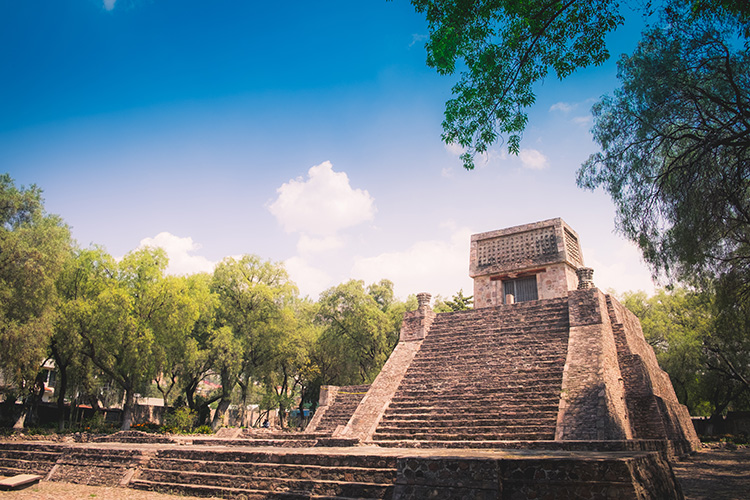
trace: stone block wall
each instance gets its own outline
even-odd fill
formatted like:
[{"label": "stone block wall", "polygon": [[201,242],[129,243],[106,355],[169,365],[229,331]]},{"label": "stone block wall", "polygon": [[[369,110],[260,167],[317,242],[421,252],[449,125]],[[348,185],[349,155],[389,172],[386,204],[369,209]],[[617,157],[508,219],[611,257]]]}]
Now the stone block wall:
[{"label": "stone block wall", "polygon": [[470,275],[474,280],[474,304],[476,309],[504,304],[503,281],[532,276],[536,276],[538,297],[541,300],[566,296],[567,291],[576,289],[578,282],[575,271],[583,265],[583,258],[577,234],[561,219],[557,218],[489,232],[472,235],[470,255]]},{"label": "stone block wall", "polygon": [[[538,295],[539,300],[543,300],[563,297],[571,290],[576,290],[578,283],[578,279],[576,275],[576,269],[566,263],[559,263],[545,266],[536,270],[533,274],[536,278]],[[514,279],[519,273],[510,273],[499,277],[487,276],[478,276],[474,278],[474,302],[475,308],[483,308],[504,304],[503,291],[503,280],[508,279]],[[523,274],[523,269],[520,273]]]},{"label": "stone block wall", "polygon": [[432,324],[435,318],[436,314],[430,307],[431,294],[421,293],[417,295],[419,305],[417,311],[410,311],[405,313],[400,332],[400,341],[405,342],[424,339]]},{"label": "stone block wall", "polygon": [[339,425],[344,427],[369,389],[370,385],[353,385],[351,386],[322,386],[320,390],[319,401],[318,407],[313,417],[304,431],[308,433],[331,434],[337,429]]},{"label": "stone block wall", "polygon": [[608,321],[605,296],[597,289],[570,291],[568,298],[570,329],[567,358],[563,374],[563,380],[555,440],[598,440],[631,439],[632,435],[625,400],[624,389],[618,363],[614,336]]},{"label": "stone block wall", "polygon": [[564,457],[557,456],[536,457],[532,455],[524,457],[487,458],[435,457],[406,457],[399,459],[393,498],[401,500],[418,500],[429,499],[454,500],[474,499],[483,500],[515,499],[520,500],[564,500],[575,498],[681,500],[683,496],[668,462],[657,453],[645,453],[625,458],[605,455],[587,457],[583,454]]}]

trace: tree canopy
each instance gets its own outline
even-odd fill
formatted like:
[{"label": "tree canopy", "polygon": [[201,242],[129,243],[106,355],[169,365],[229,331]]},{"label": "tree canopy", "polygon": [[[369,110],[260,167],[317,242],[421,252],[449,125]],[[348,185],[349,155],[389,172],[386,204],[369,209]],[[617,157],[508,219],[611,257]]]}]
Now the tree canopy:
[{"label": "tree canopy", "polygon": [[750,357],[750,338],[746,334],[750,317],[746,307],[733,301],[733,308],[722,303],[726,298],[720,289],[697,291],[680,288],[671,290],[659,289],[651,298],[643,292],[626,292],[622,298],[623,304],[639,317],[646,339],[653,347],[660,365],[669,375],[679,401],[687,406],[690,414],[717,417],[729,410],[747,410],[750,406],[750,366],[747,361]]},{"label": "tree canopy", "polygon": [[[536,100],[534,85],[551,73],[562,80],[578,69],[603,63],[609,56],[605,37],[624,22],[620,3],[613,0],[553,0],[531,1],[491,0],[411,0],[416,11],[425,14],[429,29],[429,39],[426,44],[427,64],[441,74],[448,75],[459,72],[458,81],[452,89],[453,96],[446,104],[442,136],[445,143],[461,145],[465,151],[461,158],[466,169],[474,168],[474,154],[486,152],[488,147],[498,141],[507,141],[508,151],[517,154],[527,121],[526,111]],[[692,0],[692,11],[698,14],[730,16],[747,35],[750,12],[746,3],[740,0]],[[643,2],[639,7],[645,16],[652,12],[651,2]]]},{"label": "tree canopy", "polygon": [[46,358],[46,347],[52,334],[56,314],[55,306],[57,299],[55,280],[62,269],[71,243],[69,230],[60,217],[46,213],[44,209],[41,189],[35,186],[17,188],[8,174],[1,174],[0,179],[0,352],[0,369],[11,386],[23,394],[33,391],[40,363]]},{"label": "tree canopy", "polygon": [[590,189],[602,187],[610,194],[617,208],[617,227],[629,238],[637,243],[654,270],[680,279],[703,271],[711,275],[750,267],[750,158],[750,59],[747,49],[738,42],[735,23],[730,18],[715,16],[695,18],[683,9],[667,10],[661,25],[647,31],[633,56],[623,56],[619,63],[620,88],[594,106],[594,137],[603,150],[591,156],[579,170],[578,185]]}]

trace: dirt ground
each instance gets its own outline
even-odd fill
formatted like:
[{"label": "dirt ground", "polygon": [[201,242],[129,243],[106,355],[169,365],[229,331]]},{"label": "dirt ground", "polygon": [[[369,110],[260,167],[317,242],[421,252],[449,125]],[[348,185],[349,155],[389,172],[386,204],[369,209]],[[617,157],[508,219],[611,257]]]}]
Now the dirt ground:
[{"label": "dirt ground", "polygon": [[745,447],[733,450],[719,448],[705,449],[683,460],[673,464],[673,469],[681,484],[686,500],[745,500],[750,499],[750,448]]},{"label": "dirt ground", "polygon": [[[719,448],[705,449],[686,459],[673,464],[673,469],[681,484],[686,500],[750,500],[750,448],[742,448],[734,450]],[[0,500],[76,500],[89,499],[112,500],[213,500],[209,499],[185,496],[176,496],[122,488],[85,486],[67,483],[49,482],[41,482],[23,490],[11,492],[0,491]]]}]

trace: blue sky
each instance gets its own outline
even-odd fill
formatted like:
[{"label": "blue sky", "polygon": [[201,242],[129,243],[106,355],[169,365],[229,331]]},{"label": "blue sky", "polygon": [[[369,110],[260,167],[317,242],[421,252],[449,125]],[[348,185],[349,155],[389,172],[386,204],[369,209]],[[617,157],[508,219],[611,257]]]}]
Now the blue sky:
[{"label": "blue sky", "polygon": [[519,157],[508,156],[499,145],[470,172],[462,171],[457,151],[440,142],[442,112],[453,82],[425,66],[426,21],[406,0],[248,2],[176,0],[30,0],[0,2],[0,171],[9,172],[19,185],[38,184],[44,191],[47,211],[63,216],[81,246],[99,244],[118,257],[144,244],[165,246],[170,255],[172,273],[206,271],[223,258],[248,253],[284,263],[303,294],[316,298],[320,291],[353,277],[370,283],[386,277],[394,281],[399,296],[424,291],[449,297],[460,288],[471,291],[468,269],[469,234],[560,216],[580,234],[586,264],[595,268],[594,282],[601,288],[652,290],[652,284],[635,248],[613,232],[614,209],[606,194],[581,191],[575,185],[575,170],[596,148],[589,134],[591,104],[616,87],[616,55],[632,50],[639,34],[634,22],[611,37],[612,60],[601,67],[583,70],[561,83],[551,76],[540,86]]}]

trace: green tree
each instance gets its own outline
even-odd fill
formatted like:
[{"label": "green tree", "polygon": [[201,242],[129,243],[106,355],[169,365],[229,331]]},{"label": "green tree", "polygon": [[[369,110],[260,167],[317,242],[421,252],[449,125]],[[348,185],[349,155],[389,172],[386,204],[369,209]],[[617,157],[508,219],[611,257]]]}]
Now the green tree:
[{"label": "green tree", "polygon": [[722,303],[733,295],[725,295],[722,291],[728,288],[726,284],[717,290],[695,291],[679,288],[669,291],[661,289],[651,298],[643,292],[629,292],[622,295],[623,304],[639,317],[646,338],[655,350],[660,366],[669,374],[679,400],[688,407],[691,414],[718,417],[725,413],[727,409],[744,410],[749,408],[750,382],[750,339],[746,333],[750,324],[750,313],[744,304],[731,300],[731,305]]},{"label": "green tree", "polygon": [[654,270],[676,278],[687,278],[703,273],[711,277],[736,270],[746,275],[750,266],[750,165],[748,154],[750,143],[750,60],[747,48],[737,42],[735,24],[727,17],[713,16],[696,19],[679,7],[668,11],[660,25],[648,31],[632,56],[622,58],[619,63],[620,89],[594,106],[594,137],[603,150],[588,159],[578,172],[578,186],[590,189],[601,187],[610,194],[617,208],[617,228],[639,245],[646,260]]},{"label": "green tree", "polygon": [[197,340],[192,337],[198,319],[211,314],[216,302],[210,291],[210,276],[206,274],[195,274],[197,275],[165,278],[165,293],[170,294],[174,301],[168,315],[161,317],[154,349],[154,353],[157,369],[154,381],[167,406],[172,404],[171,394],[181,381],[189,378],[198,363],[200,364]]},{"label": "green tree", "polygon": [[186,279],[163,276],[168,262],[163,249],[144,248],[129,253],[118,263],[100,249],[93,252],[92,263],[81,269],[90,273],[91,285],[86,296],[72,305],[69,320],[80,336],[82,353],[125,393],[122,428],[128,430],[132,423],[132,414],[136,393],[144,391],[159,372],[167,366],[168,353],[186,337],[199,315],[199,305],[189,296]]},{"label": "green tree", "polygon": [[315,381],[316,372],[311,370],[311,353],[321,330],[313,324],[314,307],[312,303],[306,300],[298,300],[282,308],[278,319],[268,327],[278,330],[270,336],[275,339],[269,350],[269,356],[260,368],[262,382],[267,395],[264,399],[279,411],[281,426],[285,426],[285,417],[296,400],[300,399],[300,409],[305,400],[310,387]]},{"label": "green tree", "polygon": [[[610,57],[604,41],[606,36],[624,22],[620,3],[613,0],[548,0],[536,1],[490,0],[411,0],[416,11],[425,14],[429,27],[429,40],[426,44],[428,66],[435,68],[439,74],[450,75],[460,69],[458,81],[453,88],[453,97],[446,104],[442,138],[445,142],[459,144],[465,148],[462,160],[465,168],[472,170],[474,154],[483,152],[499,139],[506,137],[509,151],[518,154],[521,137],[527,123],[526,110],[536,101],[534,86],[552,72],[560,79],[564,79],[577,69],[600,64]],[[749,12],[746,3],[739,0],[693,0],[694,12],[729,16],[747,32]],[[651,14],[651,1],[641,4],[644,15]]]},{"label": "green tree", "polygon": [[445,300],[440,297],[436,298],[434,310],[437,312],[450,312],[468,310],[472,308],[473,296],[463,296],[463,291],[461,288],[452,298],[452,300]]},{"label": "green tree", "polygon": [[1,174],[0,179],[0,349],[3,354],[0,358],[0,368],[11,391],[27,397],[27,401],[33,404],[41,397],[43,389],[36,380],[41,366],[47,356],[47,346],[52,335],[55,316],[56,294],[55,281],[63,266],[71,244],[69,229],[59,217],[45,213],[41,190],[36,186],[16,188],[9,174]]},{"label": "green tree", "polygon": [[392,282],[385,280],[366,288],[363,281],[352,280],[324,291],[321,295],[318,305],[317,322],[323,329],[313,355],[323,383],[339,385],[359,384],[371,382],[378,373],[398,341],[400,325],[407,307],[393,299]]},{"label": "green tree", "polygon": [[114,278],[115,262],[100,248],[94,247],[89,249],[72,249],[57,282],[58,295],[60,299],[59,312],[49,346],[50,355],[54,361],[58,375],[55,390],[58,409],[58,428],[62,431],[64,427],[64,403],[69,387],[69,376],[72,370],[80,381],[87,379],[93,374],[87,373],[94,367],[82,359],[83,344],[80,329],[90,327],[89,322],[92,316],[91,303],[107,287],[107,281]]},{"label": "green tree", "polygon": [[250,387],[264,372],[260,369],[272,356],[273,347],[283,333],[276,324],[283,319],[281,311],[295,299],[298,290],[281,264],[261,260],[258,256],[246,255],[239,259],[227,258],[215,268],[211,288],[218,298],[217,325],[231,329],[232,339],[225,338],[221,345],[231,345],[238,358],[238,363],[226,356],[227,361],[221,364],[222,393],[212,426],[218,427],[231,402],[231,393],[236,384],[240,385],[242,408],[244,412]]},{"label": "green tree", "polygon": [[[715,288],[715,327],[712,335],[704,341],[707,368],[721,381],[716,386],[716,393],[713,397],[712,403],[720,411],[731,405],[735,410],[750,410],[750,303],[744,293],[747,284],[744,277],[735,273],[725,275],[717,280]],[[744,290],[738,301],[737,288]]]},{"label": "green tree", "polygon": [[543,79],[552,70],[561,80],[578,68],[601,64],[609,57],[605,44],[605,36],[623,22],[618,3],[610,0],[583,1],[579,0],[512,1],[508,0],[411,0],[417,12],[424,13],[429,25],[429,40],[426,45],[428,65],[444,75],[453,74],[457,68],[462,68],[458,81],[452,89],[454,97],[446,103],[443,139],[448,144],[454,143],[466,148],[462,160],[465,168],[472,170],[474,154],[484,152],[502,136],[507,137],[509,151],[518,154],[522,134],[527,122],[526,109],[535,102],[534,84]]},{"label": "green tree", "polygon": [[709,388],[704,373],[706,369],[706,359],[704,353],[704,343],[710,337],[714,324],[712,301],[708,294],[692,292],[682,288],[669,291],[660,289],[650,298],[643,292],[627,292],[622,296],[623,304],[639,318],[646,339],[653,347],[660,365],[669,375],[680,402],[686,405],[692,415],[703,415],[710,414],[712,409],[707,401],[707,392]]}]

